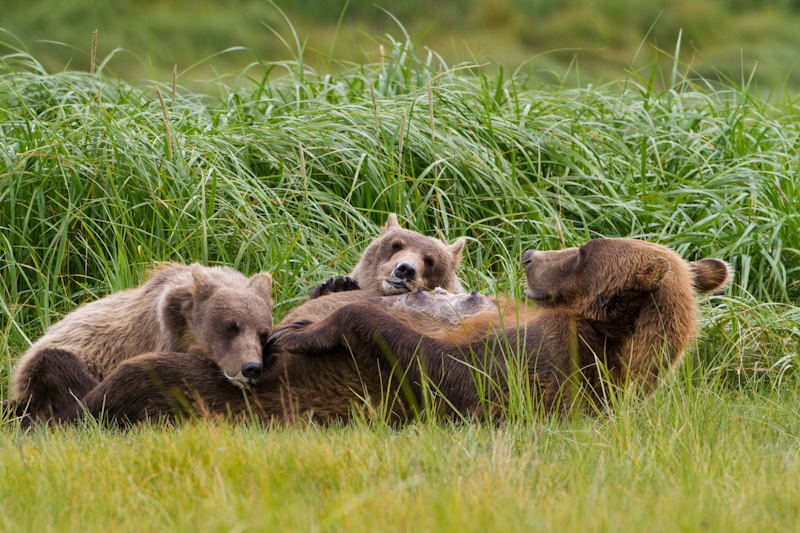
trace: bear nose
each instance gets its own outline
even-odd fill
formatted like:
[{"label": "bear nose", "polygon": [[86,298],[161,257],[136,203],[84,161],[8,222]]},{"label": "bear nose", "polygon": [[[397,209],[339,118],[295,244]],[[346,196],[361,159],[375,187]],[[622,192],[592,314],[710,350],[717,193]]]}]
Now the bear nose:
[{"label": "bear nose", "polygon": [[522,256],[522,260],[523,266],[527,266],[531,261],[533,257],[537,252],[536,250],[530,249],[526,251],[525,251]]},{"label": "bear nose", "polygon": [[409,262],[401,262],[394,268],[393,275],[400,279],[407,280],[411,281],[416,279],[417,275],[417,271],[415,265]]},{"label": "bear nose", "polygon": [[262,363],[252,361],[242,364],[241,371],[243,376],[248,379],[256,379],[261,376],[263,368]]}]

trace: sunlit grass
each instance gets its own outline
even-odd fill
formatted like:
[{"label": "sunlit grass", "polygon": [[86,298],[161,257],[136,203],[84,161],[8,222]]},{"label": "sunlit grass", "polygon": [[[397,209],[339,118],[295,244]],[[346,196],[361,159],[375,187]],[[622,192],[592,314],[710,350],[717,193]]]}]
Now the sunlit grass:
[{"label": "sunlit grass", "polygon": [[118,530],[166,529],[189,530],[267,529],[404,530],[411,528],[476,531],[491,529],[602,530],[619,528],[681,530],[706,528],[716,530],[791,529],[798,518],[798,420],[795,393],[765,396],[715,391],[712,386],[688,387],[682,381],[662,390],[643,407],[627,409],[608,420],[545,421],[539,424],[496,427],[471,424],[447,425],[416,423],[401,430],[360,424],[329,428],[271,428],[187,422],[178,428],[146,427],[123,433],[92,429],[38,430],[29,434],[7,434],[0,442],[0,494],[5,504],[0,523],[4,529],[105,529],[111,524]]}]

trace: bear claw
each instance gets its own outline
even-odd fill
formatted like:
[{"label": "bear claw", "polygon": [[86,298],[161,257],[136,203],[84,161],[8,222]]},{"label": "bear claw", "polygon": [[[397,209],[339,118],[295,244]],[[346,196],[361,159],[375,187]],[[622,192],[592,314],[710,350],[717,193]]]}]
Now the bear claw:
[{"label": "bear claw", "polygon": [[346,292],[360,289],[358,282],[350,276],[341,275],[337,277],[332,277],[327,280],[313,289],[310,296],[310,299],[314,299],[319,297],[338,292]]}]

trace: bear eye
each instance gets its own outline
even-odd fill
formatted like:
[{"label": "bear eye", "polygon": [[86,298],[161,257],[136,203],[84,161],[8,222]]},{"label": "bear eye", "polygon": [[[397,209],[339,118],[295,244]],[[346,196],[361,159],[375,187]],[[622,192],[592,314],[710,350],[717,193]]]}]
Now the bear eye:
[{"label": "bear eye", "polygon": [[426,268],[430,269],[434,267],[434,261],[433,259],[429,257],[425,257],[424,259],[424,263],[426,267]]},{"label": "bear eye", "polygon": [[228,322],[223,325],[224,330],[228,333],[231,334],[238,334],[240,330],[240,329],[237,323],[233,322]]},{"label": "bear eye", "polygon": [[393,242],[391,247],[393,251],[399,251],[403,249],[403,246],[401,242],[397,241],[396,241],[394,242]]},{"label": "bear eye", "polygon": [[259,340],[262,345],[266,345],[270,337],[270,334],[266,332],[261,332],[263,333],[259,333]]}]

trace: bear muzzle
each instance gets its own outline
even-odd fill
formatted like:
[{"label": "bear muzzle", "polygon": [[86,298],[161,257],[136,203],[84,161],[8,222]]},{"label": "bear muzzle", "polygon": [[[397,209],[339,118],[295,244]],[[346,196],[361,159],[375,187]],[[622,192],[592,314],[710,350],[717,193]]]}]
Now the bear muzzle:
[{"label": "bear muzzle", "polygon": [[395,265],[390,276],[382,280],[381,290],[384,296],[401,294],[410,292],[414,290],[415,286],[414,282],[416,281],[418,274],[418,270],[415,264],[409,261],[401,261]]},{"label": "bear muzzle", "polygon": [[396,265],[392,272],[392,276],[400,280],[407,281],[412,281],[416,279],[417,275],[417,270],[416,266],[412,263],[408,261],[402,261]]},{"label": "bear muzzle", "polygon": [[223,369],[223,373],[228,380],[233,384],[240,387],[250,384],[261,376],[265,367],[261,362],[255,361],[249,361],[242,364],[238,374],[232,375]]},{"label": "bear muzzle", "polygon": [[249,361],[251,362],[244,363],[241,368],[241,373],[243,377],[251,381],[256,379],[260,377],[262,373],[263,369],[262,363],[254,361]]},{"label": "bear muzzle", "polygon": [[546,256],[546,252],[530,249],[524,252],[522,256],[522,261],[526,275],[527,287],[525,294],[527,298],[541,304],[551,301],[554,297],[550,289],[541,281],[537,275],[537,268],[541,267],[541,262]]},{"label": "bear muzzle", "polygon": [[522,263],[524,267],[528,267],[527,266],[531,261],[534,256],[534,255],[538,253],[537,251],[538,250],[530,249],[524,252],[522,256]]}]

